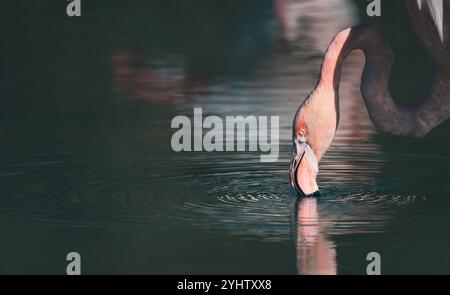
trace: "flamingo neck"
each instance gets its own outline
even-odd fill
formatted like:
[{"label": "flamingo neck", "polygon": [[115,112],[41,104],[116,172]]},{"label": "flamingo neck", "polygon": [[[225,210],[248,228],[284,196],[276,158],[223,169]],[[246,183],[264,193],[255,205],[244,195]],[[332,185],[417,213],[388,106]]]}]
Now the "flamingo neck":
[{"label": "flamingo neck", "polygon": [[349,52],[347,52],[346,43],[350,36],[351,32],[351,28],[348,28],[337,35],[330,44],[324,57],[318,83],[317,88],[324,90],[328,93],[334,92],[337,96],[339,89],[340,79],[342,68],[343,63],[345,59]]},{"label": "flamingo neck", "polygon": [[394,57],[390,46],[378,29],[368,25],[359,25],[340,32],[331,42],[323,61],[319,79],[315,89],[309,97],[308,106],[319,112],[326,108],[330,109],[330,102],[334,100],[335,104],[333,107],[339,122],[339,87],[343,63],[349,54],[354,50],[359,49],[363,51],[365,58],[364,70],[361,79],[361,94],[367,108],[370,118],[377,129],[395,135],[422,137],[428,133],[435,127],[450,117],[450,104],[447,99],[450,92],[450,76],[446,70],[440,67],[436,69],[428,87],[428,91],[414,107],[397,105],[388,91],[388,84]]},{"label": "flamingo neck", "polygon": [[[329,103],[334,101],[334,109],[337,116],[336,129],[339,121],[339,88],[343,64],[345,60],[352,51],[358,49],[363,51],[365,58],[365,64],[363,74],[361,80],[361,93],[373,123],[378,127],[389,132],[398,125],[403,125],[402,129],[410,129],[413,123],[412,113],[404,110],[395,104],[388,91],[388,85],[391,69],[393,62],[393,54],[390,46],[384,38],[379,30],[372,26],[361,25],[349,28],[337,34],[331,43],[324,57],[318,82],[316,86],[315,92],[320,94],[314,97],[321,97],[319,104]],[[395,120],[401,120],[401,122],[394,122],[391,116],[397,116]],[[401,129],[400,133],[405,133]]]}]

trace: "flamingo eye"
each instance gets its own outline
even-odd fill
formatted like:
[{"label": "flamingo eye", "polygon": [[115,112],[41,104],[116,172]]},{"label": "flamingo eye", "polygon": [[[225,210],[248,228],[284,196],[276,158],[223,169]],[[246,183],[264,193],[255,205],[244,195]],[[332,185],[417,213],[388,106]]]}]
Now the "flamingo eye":
[{"label": "flamingo eye", "polygon": [[300,129],[300,131],[298,133],[299,137],[304,137],[305,133],[305,130],[304,129]]}]

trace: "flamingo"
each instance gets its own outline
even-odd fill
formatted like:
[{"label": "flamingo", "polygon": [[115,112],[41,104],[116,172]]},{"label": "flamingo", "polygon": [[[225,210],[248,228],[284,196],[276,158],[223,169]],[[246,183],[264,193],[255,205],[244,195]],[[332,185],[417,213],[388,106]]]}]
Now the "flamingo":
[{"label": "flamingo", "polygon": [[375,127],[381,131],[395,135],[421,138],[447,119],[450,115],[450,43],[445,37],[445,32],[450,29],[450,24],[444,22],[444,14],[450,13],[450,4],[441,0],[404,0],[414,31],[427,51],[434,59],[436,66],[426,95],[413,107],[407,107],[396,104],[389,94],[388,84],[394,57],[390,45],[376,27],[369,25],[359,25],[343,30],[336,35],[330,44],[323,59],[318,81],[314,89],[298,108],[293,121],[293,150],[290,168],[290,178],[292,187],[302,196],[316,196],[319,192],[317,182],[318,164],[331,144],[339,123],[339,88],[341,71],[346,58],[353,50],[362,50],[366,59],[361,81],[361,93],[371,120]]}]

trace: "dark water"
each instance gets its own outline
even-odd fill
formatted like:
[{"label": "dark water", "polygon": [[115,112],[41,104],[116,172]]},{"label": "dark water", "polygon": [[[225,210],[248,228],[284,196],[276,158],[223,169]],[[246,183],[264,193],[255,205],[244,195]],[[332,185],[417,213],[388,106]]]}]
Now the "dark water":
[{"label": "dark water", "polygon": [[[83,5],[84,15],[78,19],[67,19],[64,4],[16,4],[17,18],[7,18],[11,25],[3,34],[0,85],[1,96],[0,121],[0,273],[65,273],[67,253],[75,250],[82,255],[82,273],[209,274],[297,274],[318,273],[365,274],[368,252],[381,253],[383,273],[450,273],[450,241],[448,231],[450,224],[450,156],[449,125],[445,124],[425,139],[415,140],[392,137],[378,133],[372,126],[359,95],[359,81],[363,57],[356,53],[347,61],[341,88],[341,123],[334,143],[320,164],[319,183],[322,195],[317,199],[297,199],[288,182],[291,122],[298,105],[314,86],[322,54],[332,36],[341,28],[364,21],[364,8],[351,1],[261,1],[214,3],[210,1],[139,3],[135,6],[109,3]],[[202,107],[205,114],[280,116],[280,157],[277,163],[260,163],[259,153],[176,153],[172,151],[170,121],[177,115],[192,115],[194,107]],[[413,102],[425,84],[429,59],[414,39],[403,6],[392,4],[377,21],[392,40],[397,57],[390,90],[401,101]]]}]

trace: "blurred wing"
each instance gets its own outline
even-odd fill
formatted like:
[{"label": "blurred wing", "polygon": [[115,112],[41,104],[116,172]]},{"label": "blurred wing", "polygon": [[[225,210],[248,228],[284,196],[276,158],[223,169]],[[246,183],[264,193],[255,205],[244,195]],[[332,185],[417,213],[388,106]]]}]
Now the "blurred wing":
[{"label": "blurred wing", "polygon": [[[443,28],[444,25],[443,20],[443,0],[424,0],[427,2],[429,10],[434,21],[440,37],[442,42],[444,42],[444,38],[443,33],[444,35]],[[421,8],[422,10],[422,0],[417,0],[418,5],[420,10]]]},{"label": "blurred wing", "polygon": [[417,2],[420,10],[422,7],[422,0],[417,0]]}]

